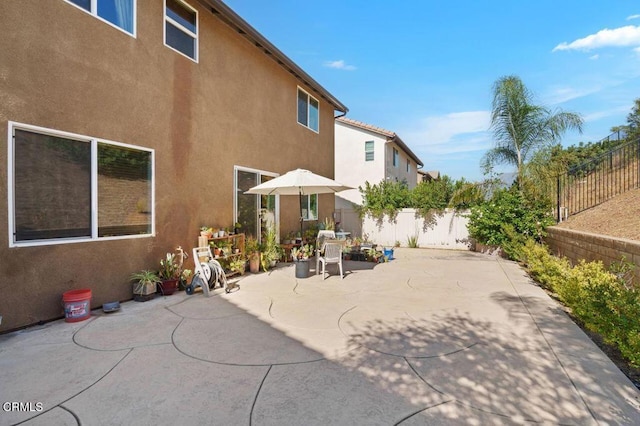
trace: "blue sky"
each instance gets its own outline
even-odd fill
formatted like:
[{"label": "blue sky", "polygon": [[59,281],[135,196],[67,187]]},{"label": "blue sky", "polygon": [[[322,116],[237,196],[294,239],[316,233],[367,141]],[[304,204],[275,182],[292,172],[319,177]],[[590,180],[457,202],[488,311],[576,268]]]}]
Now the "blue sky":
[{"label": "blue sky", "polygon": [[595,141],[607,136],[612,126],[624,124],[635,99],[640,97],[640,3],[632,0],[491,1],[463,0],[452,2],[429,0],[368,1],[354,0],[307,2],[288,0],[226,0],[227,4],[349,108],[348,117],[396,132],[422,160],[426,170],[438,170],[456,179],[481,180],[483,176],[479,163],[483,153],[492,146],[489,122],[493,83],[501,76],[516,74],[534,94],[537,104],[579,113],[586,119],[583,134],[567,133],[562,142],[566,146],[584,141]]}]

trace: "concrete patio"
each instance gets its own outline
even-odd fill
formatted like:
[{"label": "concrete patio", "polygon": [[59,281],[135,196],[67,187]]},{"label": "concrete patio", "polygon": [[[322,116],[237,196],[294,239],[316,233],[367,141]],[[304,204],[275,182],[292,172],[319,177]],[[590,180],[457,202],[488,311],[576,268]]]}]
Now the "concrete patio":
[{"label": "concrete patio", "polygon": [[[245,276],[239,291],[226,294],[217,288],[214,296],[176,294],[143,303],[126,302],[118,313],[106,314],[96,309],[89,320],[74,324],[59,321],[0,336],[0,424],[55,425],[148,424],[257,425],[378,425],[459,424],[494,425],[532,423],[588,425],[593,424],[640,424],[640,392],[540,288],[533,284],[515,263],[476,253],[444,250],[396,249],[395,260],[384,264],[345,261],[347,273],[342,281],[335,273],[323,281],[320,276],[296,280],[292,264],[281,266],[269,273]],[[27,411],[7,410],[6,402],[21,402]]]}]

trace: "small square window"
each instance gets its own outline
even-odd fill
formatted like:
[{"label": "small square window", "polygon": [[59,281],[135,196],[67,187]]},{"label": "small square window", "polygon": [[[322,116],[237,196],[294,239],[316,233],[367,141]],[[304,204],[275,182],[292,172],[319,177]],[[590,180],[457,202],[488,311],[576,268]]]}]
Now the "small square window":
[{"label": "small square window", "polygon": [[298,87],[297,106],[297,117],[298,123],[315,131],[318,132],[319,126],[319,101]]},{"label": "small square window", "polygon": [[197,43],[198,39],[197,22],[197,12],[185,3],[178,0],[166,0],[165,7],[165,44],[175,50],[196,61],[197,61]]},{"label": "small square window", "polygon": [[365,141],[365,161],[374,161],[374,141]]}]

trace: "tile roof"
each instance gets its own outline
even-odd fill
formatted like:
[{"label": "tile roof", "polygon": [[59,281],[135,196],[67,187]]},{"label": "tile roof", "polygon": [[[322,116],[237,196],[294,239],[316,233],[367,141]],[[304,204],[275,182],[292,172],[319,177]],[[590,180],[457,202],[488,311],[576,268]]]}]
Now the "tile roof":
[{"label": "tile roof", "polygon": [[388,130],[372,125],[359,121],[345,117],[340,117],[336,119],[342,122],[362,129],[367,130],[392,138],[397,137],[397,134]]}]

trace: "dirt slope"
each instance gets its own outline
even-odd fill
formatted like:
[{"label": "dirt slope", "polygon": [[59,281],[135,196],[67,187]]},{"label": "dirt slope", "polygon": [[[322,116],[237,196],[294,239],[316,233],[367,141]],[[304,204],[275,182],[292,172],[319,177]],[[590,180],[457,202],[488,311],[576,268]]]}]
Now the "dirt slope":
[{"label": "dirt slope", "polygon": [[567,221],[563,222],[559,226],[565,228],[629,239],[640,241],[640,189],[635,189],[617,196],[606,202],[600,205],[570,217]]}]

